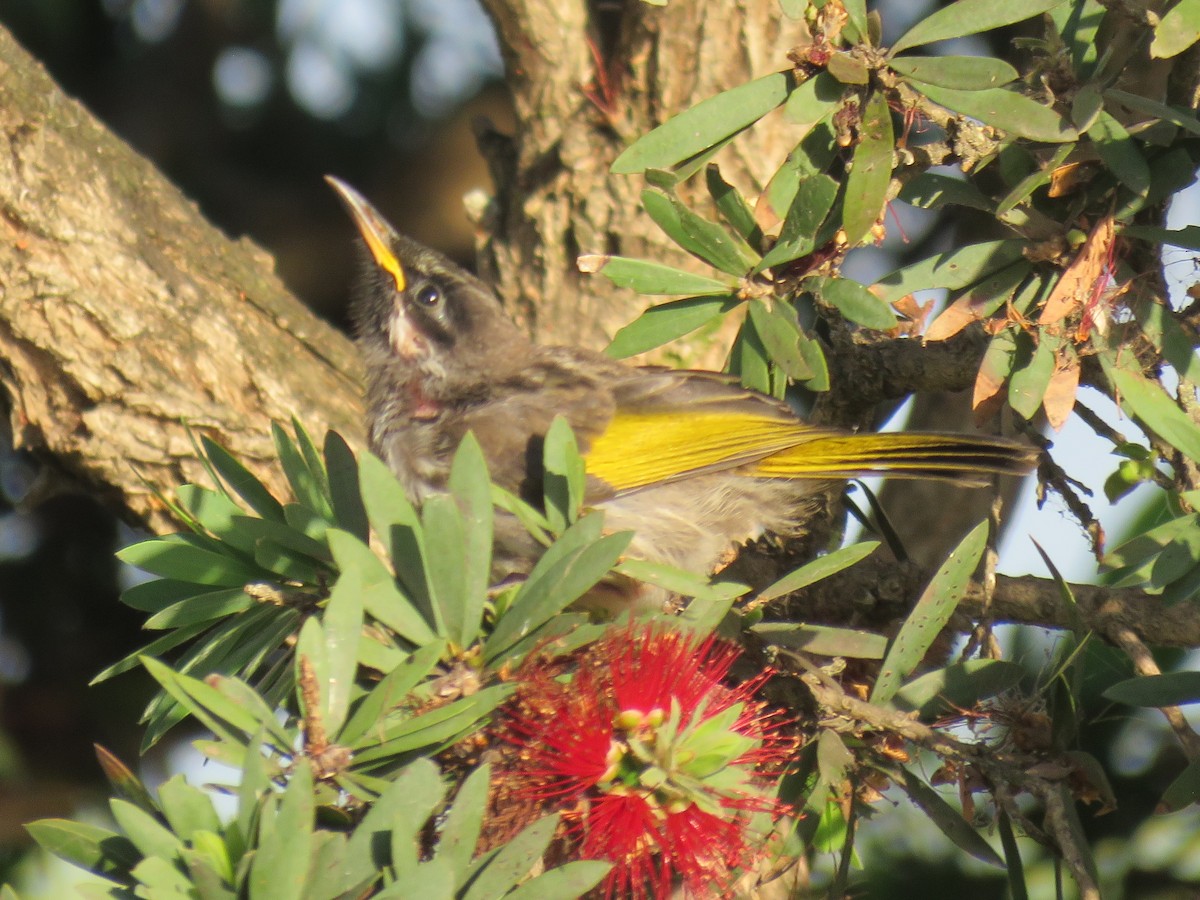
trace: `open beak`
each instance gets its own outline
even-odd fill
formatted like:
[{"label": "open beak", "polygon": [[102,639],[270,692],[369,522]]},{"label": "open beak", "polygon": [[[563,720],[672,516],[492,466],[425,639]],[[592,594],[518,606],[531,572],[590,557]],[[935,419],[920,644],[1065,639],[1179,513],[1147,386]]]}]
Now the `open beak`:
[{"label": "open beak", "polygon": [[350,214],[376,263],[394,278],[397,291],[403,291],[406,286],[406,280],[402,266],[392,249],[394,231],[385,218],[357,191],[345,182],[331,175],[326,175],[325,179],[337,193]]}]

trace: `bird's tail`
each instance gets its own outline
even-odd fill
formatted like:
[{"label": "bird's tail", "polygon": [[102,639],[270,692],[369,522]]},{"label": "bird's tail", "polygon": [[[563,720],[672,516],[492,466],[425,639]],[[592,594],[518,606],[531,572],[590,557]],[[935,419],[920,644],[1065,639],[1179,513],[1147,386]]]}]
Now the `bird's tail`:
[{"label": "bird's tail", "polygon": [[985,484],[991,474],[1027,474],[1037,461],[1034,448],[1004,438],[944,433],[897,433],[829,434],[807,440],[764,457],[755,464],[754,474],[766,477],[820,479],[844,479],[876,474],[892,477],[945,479],[965,484]]}]

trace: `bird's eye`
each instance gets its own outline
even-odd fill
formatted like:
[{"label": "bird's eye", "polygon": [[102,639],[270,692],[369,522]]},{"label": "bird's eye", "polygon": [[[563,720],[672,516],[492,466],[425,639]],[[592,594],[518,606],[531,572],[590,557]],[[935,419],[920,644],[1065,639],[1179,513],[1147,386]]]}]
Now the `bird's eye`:
[{"label": "bird's eye", "polygon": [[418,291],[415,298],[418,305],[428,308],[436,307],[440,302],[442,297],[440,289],[436,286],[431,284],[427,284]]}]

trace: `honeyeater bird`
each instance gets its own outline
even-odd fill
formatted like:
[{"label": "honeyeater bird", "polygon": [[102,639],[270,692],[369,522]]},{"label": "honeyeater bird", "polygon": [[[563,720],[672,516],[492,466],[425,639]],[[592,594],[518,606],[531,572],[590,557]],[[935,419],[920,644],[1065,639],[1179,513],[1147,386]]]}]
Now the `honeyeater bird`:
[{"label": "honeyeater bird", "polygon": [[[800,529],[806,500],[834,481],[875,473],[912,478],[947,478],[978,485],[988,473],[1027,473],[1034,459],[1031,448],[1003,438],[939,433],[856,433],[805,423],[786,405],[715,372],[631,366],[585,348],[536,345],[508,318],[493,290],[437,253],[400,234],[353,187],[328,176],[352,216],[368,252],[351,311],[367,373],[366,405],[370,448],[391,467],[414,503],[445,489],[452,457],[465,434],[475,433],[496,483],[533,501],[541,497],[541,441],[556,415],[564,417],[574,430],[587,466],[587,505],[604,510],[606,529],[635,531],[628,555],[709,573],[736,546],[767,532],[787,535]],[[514,519],[496,521],[496,575],[528,571],[538,547]]]}]

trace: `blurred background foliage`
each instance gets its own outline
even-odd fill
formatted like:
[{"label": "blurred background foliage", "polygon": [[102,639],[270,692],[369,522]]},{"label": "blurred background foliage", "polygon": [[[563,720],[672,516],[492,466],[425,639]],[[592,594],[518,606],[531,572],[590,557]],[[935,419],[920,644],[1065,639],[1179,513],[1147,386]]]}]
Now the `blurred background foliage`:
[{"label": "blurred background foliage", "polygon": [[[465,192],[488,187],[486,168],[473,143],[471,120],[482,114],[504,131],[512,128],[495,37],[476,0],[0,0],[0,22],[42,61],[57,81],[162,170],[228,235],[248,235],[271,252],[287,285],[321,314],[341,323],[354,259],[345,219],[320,176],[331,171],[354,183],[404,230],[466,264],[471,262],[473,235],[461,202]],[[18,881],[34,895],[54,896],[56,882],[40,880],[21,823],[43,815],[76,815],[105,792],[90,744],[99,741],[125,760],[135,758],[141,734],[132,726],[152,687],[143,674],[87,689],[95,673],[139,644],[138,615],[115,600],[124,582],[111,553],[133,537],[92,497],[64,494],[14,508],[38,494],[37,470],[5,441],[0,448],[0,882]],[[1093,641],[1087,645],[1090,699],[1079,715],[1089,732],[1084,743],[1102,748],[1119,808],[1105,817],[1084,817],[1101,862],[1125,897],[1194,897],[1200,875],[1196,816],[1150,817],[1155,804],[1183,761],[1158,721],[1103,700],[1100,691],[1131,673],[1124,658]],[[1005,880],[954,851],[915,811],[867,832],[860,849],[869,859],[871,897],[1007,896]],[[920,0],[886,0],[884,23],[894,36],[938,5]],[[922,256],[949,239],[930,217],[904,223],[912,237],[904,253]],[[895,264],[897,244],[860,253],[860,274],[885,271]],[[954,52],[1011,53],[1011,33],[1000,30]],[[1011,654],[1037,668],[1051,654],[1045,643],[1026,635]],[[1040,897],[1053,894],[1050,864],[1030,861],[1030,883]],[[145,761],[153,783],[173,766],[167,746]]]}]

